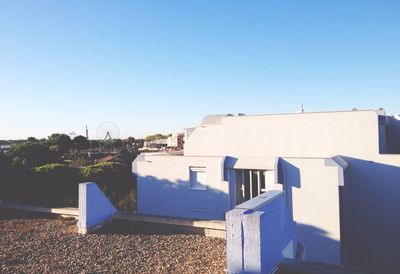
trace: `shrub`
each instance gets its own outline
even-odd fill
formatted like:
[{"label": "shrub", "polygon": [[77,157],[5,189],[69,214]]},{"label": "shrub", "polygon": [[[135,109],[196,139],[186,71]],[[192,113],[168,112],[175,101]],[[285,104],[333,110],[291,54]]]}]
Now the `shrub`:
[{"label": "shrub", "polygon": [[108,162],[104,163],[100,163],[83,167],[81,170],[81,174],[83,178],[97,181],[106,179],[103,177],[113,175],[119,167],[120,165],[116,163]]},{"label": "shrub", "polygon": [[115,205],[119,210],[128,211],[132,211],[135,209],[136,201],[136,192],[134,188],[132,188],[130,192],[124,195],[122,195],[119,197],[118,198]]},{"label": "shrub", "polygon": [[116,207],[121,210],[133,210],[135,207],[135,181],[128,166],[110,162],[87,166],[81,169],[57,163],[52,163],[30,168],[26,165],[26,160],[16,156],[12,158],[0,153],[0,198],[16,202],[29,203],[45,206],[56,207],[71,206],[78,207],[78,187],[79,183],[91,181],[96,183]]},{"label": "shrub", "polygon": [[78,185],[80,181],[79,174],[79,170],[62,164],[54,163],[33,168],[33,180],[32,184],[36,189],[33,191],[34,199],[43,204],[50,206],[77,206],[78,200]]},{"label": "shrub", "polygon": [[20,201],[24,201],[27,195],[29,195],[29,190],[25,192],[25,182],[30,179],[31,174],[30,170],[26,165],[26,161],[16,157],[13,159],[0,152],[0,197],[7,200]]},{"label": "shrub", "polygon": [[49,136],[47,142],[52,146],[49,148],[54,147],[53,149],[55,149],[57,153],[62,154],[66,153],[71,148],[72,142],[72,141],[68,135],[64,134],[61,134],[55,133]]},{"label": "shrub", "polygon": [[0,151],[0,198],[7,198],[4,196],[8,196],[9,189],[8,185],[12,178],[11,170],[12,168],[12,164],[11,160],[2,153]]},{"label": "shrub", "polygon": [[129,166],[125,166],[118,163],[107,162],[88,166],[81,169],[81,176],[84,181],[89,182],[95,182],[111,201],[119,210],[133,210],[135,207],[135,188],[133,176],[131,176],[131,172]]},{"label": "shrub", "polygon": [[79,151],[84,149],[88,149],[90,147],[90,143],[86,138],[86,137],[79,135],[74,138],[72,142],[73,147]]},{"label": "shrub", "polygon": [[22,159],[20,160],[25,161],[26,165],[30,167],[47,164],[48,163],[55,162],[56,158],[56,154],[51,151],[47,146],[39,143],[33,142],[24,142],[26,143],[19,144],[9,149],[5,154],[12,159],[18,157],[17,160]]}]

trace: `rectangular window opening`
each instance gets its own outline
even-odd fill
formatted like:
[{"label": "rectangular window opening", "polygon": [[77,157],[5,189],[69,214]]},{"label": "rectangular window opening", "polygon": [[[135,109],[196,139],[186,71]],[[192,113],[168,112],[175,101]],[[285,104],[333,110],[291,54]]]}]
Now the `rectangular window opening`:
[{"label": "rectangular window opening", "polygon": [[270,181],[274,178],[268,178],[274,175],[274,172],[271,170],[260,170],[240,169],[236,169],[237,197],[237,205],[251,199],[261,194],[266,192]]},{"label": "rectangular window opening", "polygon": [[207,171],[205,167],[191,167],[189,168],[190,172],[190,189],[193,190],[207,190]]}]

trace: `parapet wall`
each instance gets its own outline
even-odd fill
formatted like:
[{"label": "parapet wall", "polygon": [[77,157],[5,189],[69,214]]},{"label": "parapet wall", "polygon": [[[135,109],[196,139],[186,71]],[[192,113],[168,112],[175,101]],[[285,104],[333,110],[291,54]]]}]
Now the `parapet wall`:
[{"label": "parapet wall", "polygon": [[273,190],[265,193],[237,206],[232,210],[226,213],[227,239],[227,261],[228,273],[270,273],[283,258],[295,258],[296,248],[297,245],[294,224],[290,216],[285,199],[285,195],[283,191]]}]

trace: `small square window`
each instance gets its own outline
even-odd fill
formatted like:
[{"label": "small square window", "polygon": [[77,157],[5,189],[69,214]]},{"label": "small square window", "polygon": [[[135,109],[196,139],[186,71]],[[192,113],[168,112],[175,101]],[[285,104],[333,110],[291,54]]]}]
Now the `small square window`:
[{"label": "small square window", "polygon": [[191,167],[189,168],[190,172],[190,189],[193,190],[207,190],[207,175],[206,168],[204,167]]}]

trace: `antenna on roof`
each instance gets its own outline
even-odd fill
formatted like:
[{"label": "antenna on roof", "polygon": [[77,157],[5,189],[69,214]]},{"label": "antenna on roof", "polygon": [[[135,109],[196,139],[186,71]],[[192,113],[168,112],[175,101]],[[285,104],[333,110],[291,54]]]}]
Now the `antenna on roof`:
[{"label": "antenna on roof", "polygon": [[301,104],[299,110],[295,113],[304,113],[304,106],[305,105]]}]

